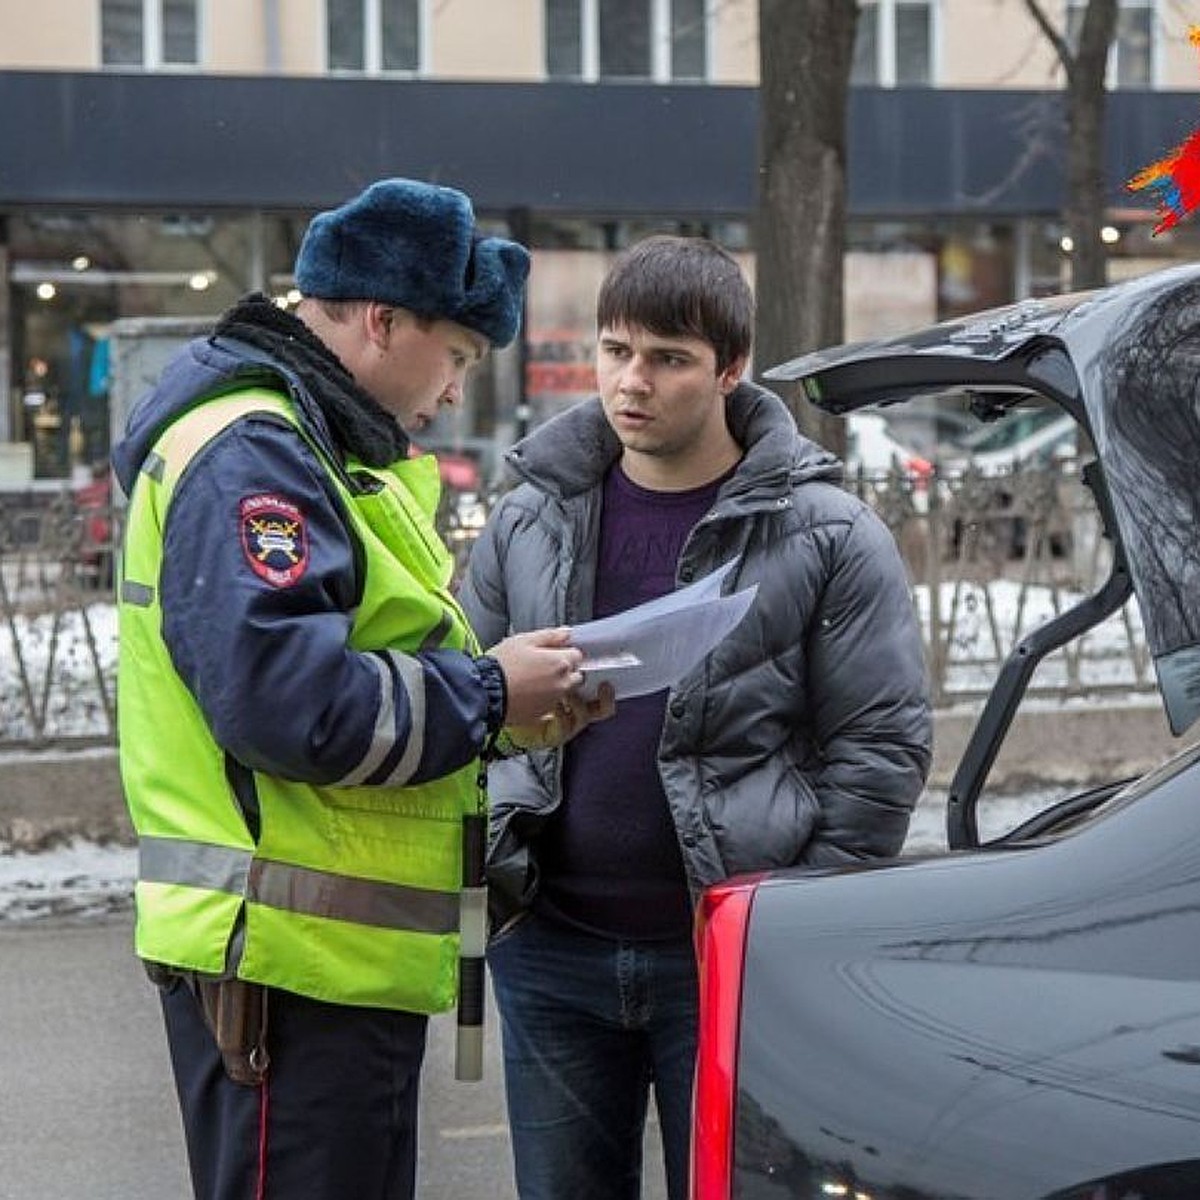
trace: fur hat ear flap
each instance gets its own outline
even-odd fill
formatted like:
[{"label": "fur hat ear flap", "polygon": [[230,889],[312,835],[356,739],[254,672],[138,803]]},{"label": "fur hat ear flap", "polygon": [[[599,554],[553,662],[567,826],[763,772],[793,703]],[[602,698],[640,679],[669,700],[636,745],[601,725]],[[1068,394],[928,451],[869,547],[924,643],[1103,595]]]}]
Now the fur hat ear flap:
[{"label": "fur hat ear flap", "polygon": [[529,272],[530,256],[524,247],[512,241],[497,237],[483,237],[474,241],[471,265],[473,278],[464,292],[462,305],[453,320],[486,336],[496,345],[505,345],[512,341],[520,327],[525,283]]},{"label": "fur hat ear flap", "polygon": [[525,284],[529,270],[529,254],[521,244],[501,238],[478,236],[470,198],[456,189],[403,179],[380,180],[341,207],[318,214],[308,227],[295,263],[296,284],[304,295],[326,299],[374,300],[404,308],[424,318],[451,320],[485,336],[495,347],[509,344],[519,330]]}]

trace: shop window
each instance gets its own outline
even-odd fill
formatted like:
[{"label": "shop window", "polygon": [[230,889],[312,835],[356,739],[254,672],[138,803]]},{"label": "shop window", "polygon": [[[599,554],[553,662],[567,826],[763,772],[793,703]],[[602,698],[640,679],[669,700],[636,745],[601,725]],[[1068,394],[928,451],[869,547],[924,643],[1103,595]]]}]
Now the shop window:
[{"label": "shop window", "polygon": [[[306,224],[300,216],[204,213],[140,214],[41,210],[8,217],[8,297],[10,308],[7,349],[14,367],[8,413],[0,415],[0,426],[16,441],[30,444],[34,478],[71,475],[72,470],[106,458],[110,445],[110,429],[123,427],[125,413],[146,387],[137,362],[104,358],[113,324],[124,318],[178,321],[180,326],[205,325],[249,290],[270,290],[282,304],[287,286],[274,287],[277,280],[290,280],[295,248]],[[118,373],[123,366],[127,372],[110,387],[109,370]]]},{"label": "shop window", "polygon": [[418,72],[421,68],[422,34],[421,0],[326,0],[327,58],[329,71],[375,74],[383,72]]},{"label": "shop window", "polygon": [[101,62],[104,67],[129,67],[149,69],[199,66],[199,0],[101,0]]},{"label": "shop window", "polygon": [[[1155,6],[1154,0],[1120,0],[1115,37],[1110,50],[1107,74],[1109,87],[1147,88],[1153,85]],[[1072,46],[1076,46],[1086,7],[1086,0],[1071,0],[1068,10],[1067,39]]]},{"label": "shop window", "polygon": [[860,4],[851,80],[853,84],[890,87],[930,85],[934,82],[933,53],[935,30],[934,0],[868,0]]},{"label": "shop window", "polygon": [[666,82],[677,80],[705,80],[708,75],[709,18],[705,0],[545,0],[546,71],[549,77],[587,80],[630,79]]}]

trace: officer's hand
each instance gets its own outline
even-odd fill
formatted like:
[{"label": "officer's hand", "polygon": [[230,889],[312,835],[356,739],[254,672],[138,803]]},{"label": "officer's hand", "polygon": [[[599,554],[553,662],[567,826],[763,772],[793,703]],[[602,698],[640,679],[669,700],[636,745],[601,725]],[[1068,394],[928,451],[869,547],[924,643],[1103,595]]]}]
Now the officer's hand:
[{"label": "officer's hand", "polygon": [[524,726],[505,725],[505,733],[512,744],[521,749],[546,749],[564,744],[593,722],[607,719],[615,713],[616,706],[613,688],[610,683],[602,683],[595,698],[589,700],[576,695],[559,702],[553,712],[546,714],[537,722]]},{"label": "officer's hand", "polygon": [[521,727],[540,724],[543,717],[554,715],[558,703],[567,699],[584,682],[579,667],[583,657],[581,650],[569,645],[570,628],[561,627],[510,636],[487,652],[499,662],[504,674],[508,700],[504,724]]}]

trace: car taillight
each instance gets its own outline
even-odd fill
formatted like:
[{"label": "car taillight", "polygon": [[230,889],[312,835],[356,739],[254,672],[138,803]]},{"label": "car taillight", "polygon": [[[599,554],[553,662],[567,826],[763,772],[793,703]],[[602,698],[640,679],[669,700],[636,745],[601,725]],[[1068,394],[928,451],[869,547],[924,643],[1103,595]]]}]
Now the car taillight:
[{"label": "car taillight", "polygon": [[745,941],[753,896],[762,875],[744,877],[711,887],[702,895],[697,914],[695,933],[699,970],[700,1004],[696,1082],[693,1103],[691,1163],[691,1200],[729,1200],[732,1184],[733,1124],[736,1089],[736,1064]]}]

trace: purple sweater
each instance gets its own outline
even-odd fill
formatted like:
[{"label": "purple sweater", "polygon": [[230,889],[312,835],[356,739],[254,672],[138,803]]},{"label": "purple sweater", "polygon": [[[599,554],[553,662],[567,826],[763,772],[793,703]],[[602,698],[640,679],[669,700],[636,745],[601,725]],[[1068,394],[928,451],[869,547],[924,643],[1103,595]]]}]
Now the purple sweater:
[{"label": "purple sweater", "polygon": [[[564,758],[562,803],[550,819],[538,848],[542,879],[535,907],[539,913],[600,935],[633,940],[689,937],[692,917],[679,846],[656,764],[667,694],[665,690],[651,695],[619,701],[615,717],[588,728],[567,746]],[[692,527],[711,508],[724,478],[687,492],[653,492],[632,483],[617,465],[605,478],[593,616],[610,616],[674,590],[677,561]]]}]

